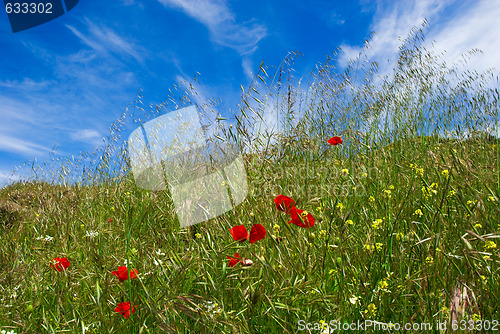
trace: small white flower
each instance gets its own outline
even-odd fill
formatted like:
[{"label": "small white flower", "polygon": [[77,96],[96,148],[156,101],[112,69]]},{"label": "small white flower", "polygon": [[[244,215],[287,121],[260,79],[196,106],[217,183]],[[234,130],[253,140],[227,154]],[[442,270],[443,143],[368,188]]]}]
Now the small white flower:
[{"label": "small white flower", "polygon": [[161,249],[158,249],[156,252],[157,255],[159,256],[163,256],[166,254],[162,252]]},{"label": "small white flower", "polygon": [[49,242],[53,241],[53,237],[52,237],[48,235],[44,236],[46,237],[43,236],[37,237],[36,240],[46,240],[44,241]]},{"label": "small white flower", "polygon": [[86,231],[86,235],[84,236],[88,237],[93,238],[97,236],[98,236],[98,232],[96,231]]},{"label": "small white flower", "polygon": [[157,266],[163,263],[160,259],[153,259],[153,261],[155,265],[156,266]]}]

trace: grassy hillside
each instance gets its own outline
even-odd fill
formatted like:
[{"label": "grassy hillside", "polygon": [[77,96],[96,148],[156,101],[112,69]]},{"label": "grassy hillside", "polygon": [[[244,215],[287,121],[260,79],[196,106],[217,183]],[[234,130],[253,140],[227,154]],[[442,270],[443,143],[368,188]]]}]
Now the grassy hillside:
[{"label": "grassy hillside", "polygon": [[[342,145],[332,146],[320,160],[306,160],[290,155],[278,162],[246,157],[249,186],[248,199],[233,211],[188,229],[179,229],[173,206],[166,192],[144,192],[130,182],[98,187],[66,187],[37,183],[15,184],[0,192],[2,219],[0,241],[2,245],[0,284],[1,313],[0,324],[17,332],[79,332],[85,327],[89,333],[194,332],[296,332],[302,320],[311,324],[338,320],[347,323],[368,319],[388,323],[420,323],[459,319],[500,319],[499,243],[498,145],[483,141],[443,143],[428,138],[403,142],[347,160],[336,160],[335,153]],[[300,208],[312,214],[317,223],[305,229],[288,222],[290,217],[277,209],[272,199],[281,194],[292,197]],[[228,230],[241,223],[249,230],[254,223],[261,223],[267,231],[266,237],[252,244],[235,242]],[[128,262],[129,269],[136,268],[139,277],[121,282],[111,272]],[[137,309],[128,320],[115,311],[118,303],[131,300]],[[253,265],[229,267],[227,257],[238,253],[253,261]],[[58,272],[48,265],[55,257],[66,257],[70,262],[68,269]]]}]

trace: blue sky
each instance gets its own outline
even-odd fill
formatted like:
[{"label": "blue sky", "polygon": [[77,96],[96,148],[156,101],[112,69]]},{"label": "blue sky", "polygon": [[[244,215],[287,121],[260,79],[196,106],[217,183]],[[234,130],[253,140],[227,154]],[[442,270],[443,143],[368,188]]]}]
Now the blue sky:
[{"label": "blue sky", "polygon": [[80,0],[79,4],[67,14],[40,26],[12,34],[5,11],[0,14],[0,139],[0,184],[4,184],[14,167],[25,161],[47,159],[55,145],[61,155],[77,155],[82,151],[91,151],[108,134],[110,124],[122,114],[129,103],[133,102],[139,89],[143,90],[145,105],[160,103],[167,97],[168,89],[190,79],[198,72],[200,81],[196,86],[202,98],[222,98],[225,107],[235,109],[241,93],[240,86],[248,87],[262,60],[267,65],[278,66],[289,51],[299,50],[303,55],[294,62],[295,77],[305,76],[338,47],[343,49],[336,63],[340,69],[360,51],[370,32],[374,31],[369,56],[380,63],[382,72],[390,72],[400,41],[397,37],[405,37],[411,28],[426,19],[429,23],[426,32],[427,41],[435,40],[437,50],[446,50],[446,57],[453,63],[461,54],[475,47],[484,51],[467,65],[480,71],[492,67],[500,70],[500,1],[380,1],[370,0],[348,1],[286,1],[144,0],[98,1]]}]

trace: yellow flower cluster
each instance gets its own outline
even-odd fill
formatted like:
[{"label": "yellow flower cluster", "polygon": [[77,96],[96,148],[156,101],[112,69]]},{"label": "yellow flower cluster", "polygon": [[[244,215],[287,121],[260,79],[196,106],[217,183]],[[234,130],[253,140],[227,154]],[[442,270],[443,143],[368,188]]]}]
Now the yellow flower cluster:
[{"label": "yellow flower cluster", "polygon": [[376,316],[377,308],[375,305],[375,304],[372,303],[368,305],[366,310],[364,311],[365,315],[369,316],[374,317]]},{"label": "yellow flower cluster", "polygon": [[280,230],[280,225],[276,224],[275,224],[273,228],[275,234],[278,234]]},{"label": "yellow flower cluster", "polygon": [[437,190],[436,190],[438,186],[437,183],[432,183],[430,186],[430,187],[423,186],[422,189],[423,198],[426,199],[430,197],[432,197],[433,194],[437,194]]},{"label": "yellow flower cluster", "polygon": [[487,241],[484,245],[484,248],[489,250],[492,249],[496,249],[497,247],[496,243],[495,242],[490,240],[491,241]]},{"label": "yellow flower cluster", "polygon": [[388,199],[392,198],[391,197],[391,190],[387,189],[385,190],[384,191],[384,197]]},{"label": "yellow flower cluster", "polygon": [[374,248],[374,246],[372,246],[369,244],[364,244],[363,247],[364,250],[369,251],[373,250]]},{"label": "yellow flower cluster", "polygon": [[376,230],[381,228],[381,226],[383,222],[383,220],[381,219],[375,219],[372,223],[372,228]]},{"label": "yellow flower cluster", "polygon": [[389,285],[387,281],[388,280],[382,279],[384,280],[379,281],[378,285],[379,289],[384,290],[382,289],[387,289]]},{"label": "yellow flower cluster", "polygon": [[424,170],[423,168],[419,168],[417,164],[410,164],[410,168],[415,171],[416,175],[422,177],[423,177]]}]

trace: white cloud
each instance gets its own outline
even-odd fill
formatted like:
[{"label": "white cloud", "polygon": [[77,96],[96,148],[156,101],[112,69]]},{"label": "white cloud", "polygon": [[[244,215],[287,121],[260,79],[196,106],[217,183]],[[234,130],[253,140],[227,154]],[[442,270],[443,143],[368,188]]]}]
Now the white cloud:
[{"label": "white cloud", "polygon": [[[424,0],[413,2],[394,2],[376,1],[377,7],[370,29],[375,32],[370,43],[370,48],[366,54],[370,59],[378,62],[381,74],[388,74],[394,65],[399,46],[412,28],[420,26],[425,18],[429,21],[424,31],[428,45],[435,40],[436,52],[446,50],[445,60],[450,63],[457,61],[461,55],[475,48],[483,50],[485,54],[472,61],[468,66],[481,70],[493,67],[500,68],[500,59],[497,55],[500,48],[500,19],[500,2],[484,1],[464,3],[452,0]],[[339,65],[344,66],[361,51],[362,47],[349,45],[341,45],[343,50],[339,58]]]},{"label": "white cloud", "polygon": [[[397,54],[402,43],[413,27],[419,28],[426,19],[428,23],[423,30],[425,37],[425,47],[433,51],[435,55],[443,54],[442,61],[446,62],[448,68],[452,64],[458,65],[458,75],[466,70],[482,72],[493,67],[497,76],[500,71],[500,58],[498,54],[500,50],[500,2],[486,0],[470,2],[463,2],[455,0],[425,0],[413,2],[396,2],[379,0],[371,3],[376,5],[375,15],[370,30],[375,32],[369,44],[369,48],[363,52],[369,60],[378,62],[379,68],[379,76],[391,75],[397,59]],[[345,67],[350,60],[358,56],[363,47],[348,45],[341,45],[343,50],[339,56],[338,65]],[[483,53],[478,53],[470,57],[465,66],[461,66],[463,61],[462,56],[474,49],[481,49]],[[498,134],[500,130],[497,126],[494,132]]]},{"label": "white cloud", "polygon": [[458,61],[463,53],[475,48],[482,50],[483,54],[472,57],[468,66],[482,72],[492,67],[496,68],[497,74],[500,70],[500,57],[497,56],[500,51],[500,19],[500,2],[496,1],[483,1],[479,2],[471,2],[473,4],[467,11],[459,12],[457,16],[448,22],[439,30],[431,30],[430,37],[435,40],[437,49],[446,51],[446,59],[450,62],[454,62]]},{"label": "white cloud", "polygon": [[258,42],[267,35],[267,29],[263,25],[249,22],[243,23],[237,23],[234,15],[227,6],[225,1],[215,0],[158,0],[161,4],[174,8],[179,9],[191,17],[205,25],[208,28],[212,38],[215,43],[235,49],[241,54],[250,54],[256,50]]},{"label": "white cloud", "polygon": [[95,145],[102,143],[102,139],[103,137],[98,131],[90,129],[85,129],[81,130],[78,130],[73,133],[70,135],[73,140],[79,141]]},{"label": "white cloud", "polygon": [[43,155],[50,151],[50,149],[41,145],[25,140],[13,136],[9,136],[4,134],[0,134],[0,151],[11,152],[11,153],[22,154],[28,156]]},{"label": "white cloud", "polygon": [[97,52],[106,54],[112,52],[122,55],[123,54],[133,57],[138,62],[142,64],[144,63],[143,56],[135,50],[142,50],[139,46],[132,43],[116,33],[111,29],[107,27],[97,25],[89,20],[85,20],[88,28],[88,34],[83,33],[75,27],[68,25],[67,26],[82,42]]},{"label": "white cloud", "polygon": [[253,80],[254,76],[253,68],[251,60],[247,57],[244,57],[242,60],[242,67],[245,75],[248,81],[250,82]]},{"label": "white cloud", "polygon": [[50,84],[54,83],[52,81],[48,80],[35,81],[29,78],[25,78],[21,80],[10,80],[0,81],[0,87],[8,88],[13,89],[19,90],[38,91],[47,88]]}]

